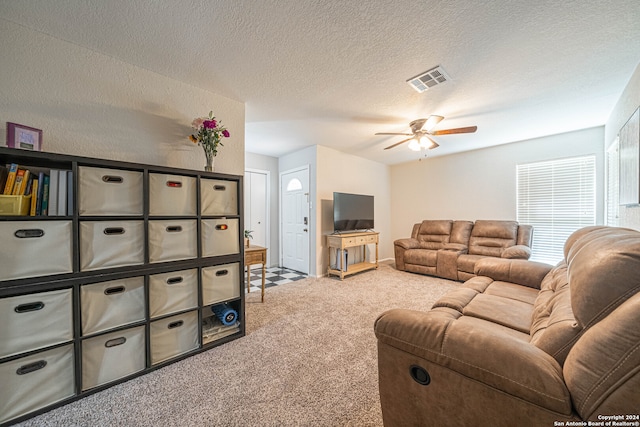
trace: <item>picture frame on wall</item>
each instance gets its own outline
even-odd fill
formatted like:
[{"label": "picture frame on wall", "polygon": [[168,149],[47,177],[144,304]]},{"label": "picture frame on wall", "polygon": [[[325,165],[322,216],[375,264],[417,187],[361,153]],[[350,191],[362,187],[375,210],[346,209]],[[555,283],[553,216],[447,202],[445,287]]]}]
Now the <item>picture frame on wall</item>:
[{"label": "picture frame on wall", "polygon": [[640,204],[640,108],[638,108],[621,129],[619,135],[619,205],[631,206]]},{"label": "picture frame on wall", "polygon": [[42,137],[43,133],[42,130],[27,126],[15,123],[7,122],[7,147],[36,151],[42,151]]}]

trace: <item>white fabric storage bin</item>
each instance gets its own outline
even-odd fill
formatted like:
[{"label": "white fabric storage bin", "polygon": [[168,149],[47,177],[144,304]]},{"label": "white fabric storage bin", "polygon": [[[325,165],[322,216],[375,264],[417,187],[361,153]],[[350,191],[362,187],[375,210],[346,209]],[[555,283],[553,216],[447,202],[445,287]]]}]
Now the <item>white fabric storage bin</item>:
[{"label": "white fabric storage bin", "polygon": [[117,380],[145,369],[146,362],[145,341],[145,326],[141,326],[109,333],[83,340],[82,345],[82,391],[104,384]]},{"label": "white fabric storage bin", "polygon": [[239,267],[239,263],[234,263],[202,268],[202,298],[204,306],[231,299],[240,297]]},{"label": "white fabric storage bin", "polygon": [[126,215],[143,215],[143,172],[135,171],[79,166],[79,192],[78,196],[79,204],[79,214],[85,216]]},{"label": "white fabric storage bin", "polygon": [[198,289],[197,284],[198,274],[197,269],[185,270],[153,275],[149,276],[149,310],[151,318],[197,307],[198,303]]},{"label": "white fabric storage bin", "polygon": [[7,221],[0,223],[0,275],[0,281],[29,277],[72,272],[72,221]]},{"label": "white fabric storage bin", "polygon": [[198,314],[196,310],[186,313],[154,321],[150,325],[151,364],[156,364],[198,348],[199,347],[198,324]]},{"label": "white fabric storage bin", "polygon": [[84,285],[80,287],[82,334],[87,335],[99,332],[145,319],[145,301],[144,278],[142,276]]},{"label": "white fabric storage bin", "polygon": [[201,203],[201,215],[238,215],[238,207],[237,182],[224,180],[202,178],[200,183]]},{"label": "white fabric storage bin", "polygon": [[184,176],[155,173],[149,173],[149,214],[153,216],[195,216],[197,212],[196,205],[197,194],[196,191],[196,178]]},{"label": "white fabric storage bin", "polygon": [[81,271],[140,264],[144,263],[144,221],[80,221],[80,267]]},{"label": "white fabric storage bin", "polygon": [[195,258],[197,257],[197,224],[196,220],[151,220],[149,223],[149,231],[148,235],[149,245],[149,262],[159,262]]},{"label": "white fabric storage bin", "polygon": [[226,255],[231,254],[236,254],[240,252],[239,241],[239,219],[210,219],[202,220],[201,236],[202,242],[202,257]]},{"label": "white fabric storage bin", "polygon": [[0,424],[7,421],[71,397],[75,395],[74,354],[73,345],[67,345],[0,364],[0,415]]},{"label": "white fabric storage bin", "polygon": [[72,289],[57,290],[4,298],[0,299],[0,357],[5,357],[73,340],[72,305]]}]

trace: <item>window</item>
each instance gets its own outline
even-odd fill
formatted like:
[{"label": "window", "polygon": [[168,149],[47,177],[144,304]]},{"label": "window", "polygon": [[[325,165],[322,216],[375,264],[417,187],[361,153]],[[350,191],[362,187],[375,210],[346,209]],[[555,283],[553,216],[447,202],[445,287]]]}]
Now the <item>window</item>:
[{"label": "window", "polygon": [[534,226],[532,253],[531,260],[555,264],[564,258],[563,248],[564,243],[571,233],[580,228],[595,224],[595,155],[588,156],[517,165],[517,221]]},{"label": "window", "polygon": [[607,182],[606,187],[606,225],[613,226],[619,226],[619,220],[619,159],[618,140],[616,140],[609,149],[607,153],[607,167],[606,178]]}]

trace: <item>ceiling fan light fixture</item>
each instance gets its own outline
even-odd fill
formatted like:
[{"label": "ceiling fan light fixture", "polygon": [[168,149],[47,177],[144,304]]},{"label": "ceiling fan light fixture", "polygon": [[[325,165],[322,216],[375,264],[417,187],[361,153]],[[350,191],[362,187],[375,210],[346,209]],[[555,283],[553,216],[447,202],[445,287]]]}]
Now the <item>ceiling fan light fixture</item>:
[{"label": "ceiling fan light fixture", "polygon": [[407,147],[413,151],[420,151],[421,149],[421,145],[416,138],[412,138],[409,143]]},{"label": "ceiling fan light fixture", "polygon": [[419,144],[420,148],[422,148],[426,149],[430,148],[432,144],[426,136],[421,136],[419,140]]}]

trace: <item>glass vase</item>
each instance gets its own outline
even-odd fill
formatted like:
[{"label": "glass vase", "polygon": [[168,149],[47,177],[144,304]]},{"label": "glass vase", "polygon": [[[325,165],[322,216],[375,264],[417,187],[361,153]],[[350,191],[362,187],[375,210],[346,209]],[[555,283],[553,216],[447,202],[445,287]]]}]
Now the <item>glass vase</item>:
[{"label": "glass vase", "polygon": [[205,169],[203,169],[207,172],[211,172],[213,171],[214,161],[215,156],[212,153],[205,150],[206,162]]}]

